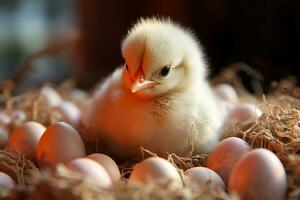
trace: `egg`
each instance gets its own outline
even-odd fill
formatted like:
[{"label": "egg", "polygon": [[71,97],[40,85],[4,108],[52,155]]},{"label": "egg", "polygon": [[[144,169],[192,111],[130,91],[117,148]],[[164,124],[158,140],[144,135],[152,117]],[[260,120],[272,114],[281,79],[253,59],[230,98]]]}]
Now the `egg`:
[{"label": "egg", "polygon": [[277,156],[270,151],[266,149],[255,149],[242,157],[238,162],[234,168],[230,177],[228,187],[230,192],[235,192],[244,200],[284,200],[287,188],[287,177],[283,166]]},{"label": "egg", "polygon": [[2,172],[0,172],[0,188],[3,190],[10,190],[14,188],[15,186],[16,185],[14,180],[8,175]]},{"label": "egg", "polygon": [[45,132],[42,136],[38,144],[37,153],[37,159],[40,165],[51,167],[55,167],[59,163],[66,163],[77,158],[85,157],[85,148],[82,140],[80,136],[74,128],[68,124],[64,122],[56,122],[48,127]]},{"label": "egg", "polygon": [[62,118],[60,119],[65,122],[66,122],[75,127],[79,127],[80,123],[80,118],[81,113],[78,107],[73,103],[69,101],[62,101],[55,107],[54,108],[54,112],[58,113]]},{"label": "egg", "polygon": [[247,153],[250,149],[249,145],[243,140],[239,138],[235,137],[230,137],[221,141],[209,155],[207,161],[206,167],[214,171],[222,178],[223,182],[227,185],[230,175],[234,166],[243,155]]},{"label": "egg", "polygon": [[75,89],[71,89],[69,93],[69,96],[74,100],[79,102],[83,101],[87,101],[89,98],[89,94],[83,90],[74,88]]},{"label": "egg", "polygon": [[247,103],[241,103],[241,104],[232,109],[228,117],[228,123],[233,124],[241,122],[253,121],[255,120],[262,115],[262,111],[253,104]]},{"label": "egg", "polygon": [[89,178],[89,180],[94,182],[93,183],[98,187],[107,188],[111,188],[112,185],[112,181],[109,175],[103,166],[102,166],[95,161],[87,158],[80,158],[72,161],[67,164],[66,167],[70,170],[81,174]]},{"label": "egg", "polygon": [[62,101],[61,97],[57,91],[52,88],[48,86],[44,86],[40,91],[40,95],[39,96],[42,103],[50,107],[52,107],[56,106]]},{"label": "egg", "polygon": [[38,143],[41,137],[45,131],[46,129],[43,125],[37,122],[31,121],[25,123],[21,125],[16,129],[14,130],[9,139],[7,146],[8,149],[14,150],[23,154],[27,158],[33,161],[36,159],[36,151]]},{"label": "egg", "polygon": [[96,153],[89,155],[86,158],[92,159],[98,163],[103,166],[108,173],[113,182],[117,182],[121,179],[121,175],[118,167],[114,160],[108,156],[104,154]]},{"label": "egg", "polygon": [[219,84],[214,87],[213,89],[216,95],[222,100],[233,104],[237,104],[239,102],[239,98],[235,90],[231,85],[222,83],[224,84]]},{"label": "egg", "polygon": [[140,163],[136,164],[129,178],[129,183],[139,183],[144,184],[151,180],[160,181],[171,181],[177,186],[182,185],[181,177],[180,176],[176,168],[171,163],[164,159],[156,157],[152,157],[146,159]]},{"label": "egg", "polygon": [[11,123],[11,119],[10,116],[3,112],[0,112],[0,126],[3,126],[4,127]]},{"label": "egg", "polygon": [[206,185],[207,183],[211,181],[212,184],[220,188],[225,189],[225,186],[223,181],[218,174],[213,171],[213,170],[203,167],[194,167],[185,171],[184,173],[192,183],[197,184],[197,186],[202,187]]}]

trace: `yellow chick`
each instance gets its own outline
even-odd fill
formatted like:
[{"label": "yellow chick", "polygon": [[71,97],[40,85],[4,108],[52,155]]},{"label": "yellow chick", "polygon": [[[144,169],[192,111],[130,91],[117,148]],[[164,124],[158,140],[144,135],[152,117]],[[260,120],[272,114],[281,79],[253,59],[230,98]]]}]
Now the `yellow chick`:
[{"label": "yellow chick", "polygon": [[100,139],[110,153],[121,158],[131,157],[140,154],[141,146],[160,155],[167,153],[182,153],[192,149],[193,144],[196,153],[209,152],[218,142],[220,129],[224,121],[225,109],[214,94],[207,80],[207,65],[200,44],[191,32],[170,21],[152,18],[150,19],[142,19],[136,23],[122,42],[122,54],[125,60],[125,64],[113,72],[101,85],[90,104],[83,120],[86,126],[90,128],[93,137]]}]

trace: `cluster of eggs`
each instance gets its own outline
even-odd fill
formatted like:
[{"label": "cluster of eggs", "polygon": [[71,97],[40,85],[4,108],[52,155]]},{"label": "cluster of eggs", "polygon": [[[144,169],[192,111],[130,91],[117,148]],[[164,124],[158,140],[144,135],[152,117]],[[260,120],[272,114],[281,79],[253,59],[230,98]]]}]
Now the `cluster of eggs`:
[{"label": "cluster of eggs", "polygon": [[[198,187],[203,187],[204,185],[209,183],[218,188],[232,192],[237,193],[241,199],[246,200],[267,200],[269,199],[284,200],[287,188],[287,177],[283,166],[277,156],[267,149],[257,149],[251,150],[247,143],[242,139],[235,137],[230,137],[220,142],[208,157],[206,167],[194,167],[189,169],[184,172],[183,181],[189,182],[196,185]],[[146,183],[152,179],[172,180],[178,185],[182,185],[182,179],[174,166],[164,159],[152,157],[145,160],[135,166],[129,180],[131,182]]]},{"label": "cluster of eggs", "polygon": [[228,116],[225,125],[229,126],[241,122],[254,121],[254,120],[262,115],[262,111],[255,105],[251,103],[244,103],[239,102],[239,98],[236,91],[235,90],[231,85],[223,83],[224,84],[219,84],[214,87],[213,89],[215,93],[219,98],[221,102],[226,108],[228,112]]},{"label": "cluster of eggs", "polygon": [[120,172],[116,163],[108,156],[104,154],[97,153],[86,156],[84,144],[78,132],[70,125],[64,122],[57,122],[52,124],[46,128],[41,124],[33,121],[29,121],[18,127],[12,134],[7,144],[7,148],[21,153],[28,159],[36,163],[41,167],[45,167],[54,169],[60,163],[65,165],[69,170],[82,174],[99,186],[105,188],[110,188],[113,184],[121,178]]},{"label": "cluster of eggs", "polygon": [[[287,187],[287,179],[285,171],[279,159],[271,151],[264,149],[258,149],[252,150],[244,140],[235,137],[231,137],[221,141],[209,155],[205,167],[193,167],[180,174],[177,168],[167,160],[157,157],[148,158],[137,164],[135,166],[128,180],[128,184],[145,184],[152,180],[159,181],[171,181],[176,187],[182,187],[184,182],[191,183],[198,187],[202,187],[209,183],[222,190],[237,193],[243,199],[250,199],[254,200],[267,199],[276,199],[280,200],[284,199]],[[80,123],[80,112],[74,103],[62,100],[58,93],[50,87],[44,87],[41,91],[41,97],[48,105],[52,107],[54,112],[60,113],[65,122],[57,122],[52,124],[46,128],[41,124],[37,122],[31,121],[26,122],[13,131],[8,140],[7,148],[17,151],[21,153],[41,167],[55,168],[60,163],[64,164],[69,170],[82,175],[97,187],[106,188],[113,188],[114,184],[120,181],[121,175],[118,167],[114,160],[106,155],[98,153],[86,155],[84,144],[79,134],[74,128],[78,127]],[[223,100],[229,111],[229,115],[230,123],[234,123],[248,120],[252,120],[260,115],[259,111],[251,104],[238,103],[238,98],[234,89],[228,85],[222,84],[215,87],[216,94]],[[0,187],[7,189],[11,189],[15,186],[15,182],[7,175],[0,172]],[[8,123],[8,120],[2,119],[0,114],[0,123]]]}]

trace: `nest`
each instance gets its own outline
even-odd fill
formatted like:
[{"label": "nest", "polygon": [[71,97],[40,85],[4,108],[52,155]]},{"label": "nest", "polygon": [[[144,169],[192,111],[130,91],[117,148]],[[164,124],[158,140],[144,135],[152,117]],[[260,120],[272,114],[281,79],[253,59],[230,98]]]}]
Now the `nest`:
[{"label": "nest", "polygon": [[[78,174],[75,174],[66,169],[63,165],[58,166],[56,170],[38,170],[34,163],[24,158],[21,154],[4,150],[0,150],[0,170],[10,175],[18,184],[16,188],[9,192],[5,191],[0,194],[3,199],[11,200],[18,199],[41,199],[45,200],[68,199],[76,200],[121,199],[125,200],[134,199],[188,199],[208,200],[212,199],[235,200],[239,199],[235,194],[231,194],[214,187],[209,183],[204,187],[200,188],[190,183],[186,183],[179,188],[167,182],[151,182],[146,185],[130,185],[126,184],[127,179],[133,167],[139,160],[129,160],[119,165],[122,175],[123,181],[110,190],[95,188],[92,181]],[[285,95],[269,96],[262,101],[255,99],[256,102],[260,102],[259,106],[264,112],[262,116],[255,121],[235,125],[224,132],[223,138],[234,136],[239,137],[246,141],[253,148],[265,148],[270,150],[275,153],[282,162],[285,168],[288,178],[288,191],[286,199],[291,200],[300,198],[300,100],[288,94]],[[31,91],[16,97],[12,97],[7,100],[5,110],[9,112],[13,109],[20,109],[26,111],[28,120],[35,120],[46,125],[60,119],[56,116],[52,116],[51,112],[47,112],[47,107],[39,102],[39,90]],[[170,154],[166,157],[170,162],[176,166],[179,172],[194,167],[206,165],[207,155],[196,155],[191,152],[183,156],[174,154]],[[67,98],[68,91],[73,85],[68,82],[61,86],[58,90],[63,97]],[[86,140],[87,148],[91,153],[97,151],[97,144],[91,144]],[[142,158],[157,155],[142,148]],[[83,105],[83,102],[75,102],[79,107]],[[69,100],[74,102],[74,98]],[[10,126],[10,131],[14,128]]]}]

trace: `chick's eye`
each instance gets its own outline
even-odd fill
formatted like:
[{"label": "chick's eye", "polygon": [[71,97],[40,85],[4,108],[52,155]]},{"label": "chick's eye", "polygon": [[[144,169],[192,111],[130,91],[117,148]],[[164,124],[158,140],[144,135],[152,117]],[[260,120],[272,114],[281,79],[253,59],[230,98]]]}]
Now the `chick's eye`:
[{"label": "chick's eye", "polygon": [[169,74],[170,70],[170,66],[168,65],[164,66],[160,71],[160,75],[161,77],[165,77]]}]

